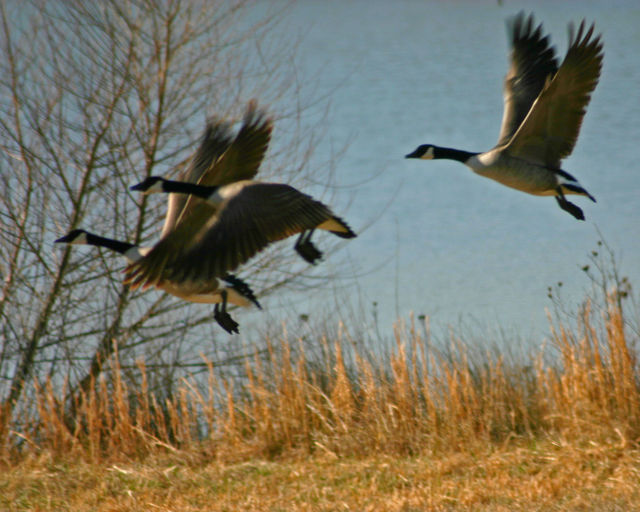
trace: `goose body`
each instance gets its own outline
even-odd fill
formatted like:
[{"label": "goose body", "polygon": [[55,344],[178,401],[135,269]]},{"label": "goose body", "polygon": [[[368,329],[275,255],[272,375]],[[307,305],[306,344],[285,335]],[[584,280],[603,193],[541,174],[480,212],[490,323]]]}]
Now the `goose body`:
[{"label": "goose body", "polygon": [[[347,224],[322,203],[286,184],[268,183],[250,180],[243,180],[221,186],[206,186],[170,180],[158,177],[151,177],[130,188],[147,194],[158,192],[196,196],[215,209],[216,214],[211,217],[196,219],[190,225],[191,231],[187,233],[177,231],[164,238],[145,259],[130,265],[126,270],[125,282],[134,287],[154,285],[164,274],[176,279],[209,279],[236,268],[273,242],[301,233],[294,248],[305,260],[314,263],[322,254],[311,242],[310,237],[315,229],[323,229],[343,238],[352,238],[356,235]],[[175,258],[166,258],[164,254],[172,254]]]},{"label": "goose body", "polygon": [[[228,274],[218,279],[211,279],[207,281],[192,281],[186,280],[178,281],[164,280],[158,284],[157,288],[177,297],[194,303],[221,304],[223,309],[216,308],[214,315],[219,324],[229,332],[238,332],[238,325],[226,312],[226,304],[229,303],[248,308],[252,304],[261,307],[251,288],[242,280],[232,275]],[[150,252],[152,248],[140,247],[130,243],[100,236],[81,229],[75,229],[54,242],[76,245],[88,245],[106,248],[121,254],[131,263],[142,261]]]},{"label": "goose body", "polygon": [[[241,179],[251,178],[256,174],[269,142],[272,126],[271,121],[251,102],[246,111],[241,128],[234,138],[229,124],[218,119],[210,119],[207,123],[201,142],[187,167],[178,177],[185,182],[202,184],[206,186],[220,186]],[[56,241],[57,243],[82,244],[104,247],[124,255],[131,264],[144,265],[152,253],[154,258],[171,259],[175,265],[189,265],[174,254],[168,253],[173,247],[162,242],[167,238],[189,244],[189,237],[195,235],[193,225],[199,225],[205,229],[197,235],[206,236],[206,221],[216,214],[216,209],[214,205],[198,198],[181,194],[169,194],[167,211],[160,240],[153,248],[141,248],[130,243],[106,238],[81,230],[74,230]],[[260,305],[250,287],[240,279],[224,271],[214,275],[196,275],[180,277],[175,273],[170,275],[160,274],[154,282],[154,286],[177,297],[191,302],[216,304],[213,317],[228,332],[238,332],[238,325],[226,311],[227,302],[241,306]]]},{"label": "goose body", "polygon": [[505,81],[503,118],[497,146],[485,152],[472,152],[426,144],[421,145],[405,158],[436,159],[449,159],[461,162],[477,174],[494,180],[504,185],[530,194],[542,196],[555,196],[560,207],[578,219],[585,220],[581,208],[566,200],[565,195],[583,195],[595,202],[595,198],[570,174],[561,168],[561,160],[570,154],[575,145],[586,108],[599,79],[603,56],[600,36],[593,37],[593,24],[587,31],[583,21],[575,34],[572,24],[569,28],[569,49],[560,67],[547,36],[543,36],[541,24],[534,29],[533,17],[520,13],[509,21],[508,28],[511,46],[511,64]]}]

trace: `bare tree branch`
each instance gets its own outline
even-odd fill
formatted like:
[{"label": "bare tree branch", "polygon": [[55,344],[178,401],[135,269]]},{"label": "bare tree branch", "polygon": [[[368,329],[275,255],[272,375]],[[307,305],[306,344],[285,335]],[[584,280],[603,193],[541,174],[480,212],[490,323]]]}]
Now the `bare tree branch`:
[{"label": "bare tree branch", "polygon": [[[0,398],[6,423],[29,404],[25,383],[29,378],[67,385],[71,395],[86,391],[96,380],[116,345],[122,365],[134,379],[137,358],[144,355],[148,368],[158,368],[157,385],[198,365],[201,351],[212,360],[234,364],[244,355],[241,345],[227,342],[227,335],[211,325],[211,309],[187,303],[158,291],[132,293],[121,284],[122,259],[94,248],[52,248],[53,239],[80,226],[103,235],[146,246],[156,242],[166,207],[158,200],[130,196],[128,186],[151,174],[175,174],[188,160],[209,114],[240,120],[247,101],[256,95],[261,105],[287,104],[286,111],[273,111],[278,122],[288,115],[296,132],[283,132],[271,149],[260,175],[294,183],[307,179],[330,189],[332,165],[311,169],[306,164],[317,140],[315,131],[303,131],[300,120],[304,104],[289,42],[280,45],[270,36],[277,27],[277,10],[256,17],[254,0],[211,1],[169,0],[108,0],[101,2],[32,0],[19,6],[0,1],[2,29],[0,67],[0,184],[6,192],[0,199]],[[308,267],[283,243],[261,253],[243,270],[254,289],[262,296],[283,287],[305,286]]]}]

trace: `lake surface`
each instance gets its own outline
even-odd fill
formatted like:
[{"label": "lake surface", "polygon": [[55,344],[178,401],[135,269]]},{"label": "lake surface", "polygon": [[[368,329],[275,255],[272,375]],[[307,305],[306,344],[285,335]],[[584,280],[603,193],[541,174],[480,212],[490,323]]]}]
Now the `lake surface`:
[{"label": "lake surface", "polygon": [[[348,142],[347,150],[336,162],[336,183],[340,186],[331,204],[358,232],[372,222],[360,235],[322,264],[356,277],[338,282],[337,289],[279,299],[270,312],[273,318],[293,307],[300,313],[311,313],[322,304],[337,311],[348,324],[349,308],[337,308],[340,301],[352,302],[370,318],[376,302],[379,325],[388,329],[397,318],[407,318],[410,312],[427,315],[434,326],[477,324],[492,329],[497,327],[539,340],[548,330],[545,308],[551,306],[546,288],[562,281],[563,296],[568,304],[580,302],[591,284],[580,269],[599,238],[598,229],[619,258],[621,273],[640,287],[640,170],[638,166],[640,135],[640,3],[636,1],[505,2],[397,0],[299,1],[286,8],[281,37],[301,40],[298,47],[301,81],[312,78],[317,95],[328,95],[330,108],[325,136],[315,156],[320,160]],[[596,21],[596,31],[603,34],[605,57],[600,83],[593,94],[574,153],[562,163],[598,199],[597,205],[584,198],[574,198],[588,219],[581,223],[559,208],[553,198],[532,197],[475,175],[456,161],[407,161],[403,156],[424,142],[481,151],[495,145],[502,114],[502,84],[509,60],[504,19],[522,9],[530,11],[533,4],[536,21],[542,23],[561,59],[567,49],[567,22]]]}]

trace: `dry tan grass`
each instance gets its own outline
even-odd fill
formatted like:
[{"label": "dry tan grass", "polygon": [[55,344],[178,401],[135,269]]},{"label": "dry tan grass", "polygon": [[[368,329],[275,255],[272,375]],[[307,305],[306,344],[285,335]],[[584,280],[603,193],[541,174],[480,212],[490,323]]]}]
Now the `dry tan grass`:
[{"label": "dry tan grass", "polygon": [[214,461],[191,464],[176,455],[152,456],[140,461],[105,464],[56,461],[48,455],[24,460],[0,476],[0,507],[5,510],[135,511],[139,510],[222,511],[310,511],[327,510],[392,511],[454,510],[504,511],[559,510],[634,510],[640,499],[640,452],[611,445],[578,447],[550,442],[526,443],[519,441],[502,448],[480,446],[468,453],[454,452],[436,457],[427,455],[412,457],[379,454],[339,458],[318,455],[300,460],[251,460],[234,464]]},{"label": "dry tan grass", "polygon": [[75,399],[73,414],[61,404],[64,393],[49,385],[36,389],[37,415],[24,419],[20,432],[7,430],[2,441],[3,475],[0,479],[0,505],[9,510],[350,510],[454,510],[558,510],[627,509],[640,499],[640,377],[634,341],[628,339],[619,303],[611,297],[603,314],[595,316],[587,305],[577,331],[555,324],[550,344],[559,357],[552,359],[542,353],[523,367],[496,355],[472,356],[461,340],[453,339],[447,356],[432,347],[413,326],[396,331],[396,345],[389,357],[376,359],[345,339],[319,339],[321,358],[306,356],[304,344],[286,338],[269,342],[267,357],[255,353],[234,380],[224,376],[210,363],[207,382],[186,378],[174,396],[161,403],[147,388],[145,364],[140,363],[140,382],[135,388],[121,380],[117,352],[111,363],[111,380],[101,379],[90,393]]}]

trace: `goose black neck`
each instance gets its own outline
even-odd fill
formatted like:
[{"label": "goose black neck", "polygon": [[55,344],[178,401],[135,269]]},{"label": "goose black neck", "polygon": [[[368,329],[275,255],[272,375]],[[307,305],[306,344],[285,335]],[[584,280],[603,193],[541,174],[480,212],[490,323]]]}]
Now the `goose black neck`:
[{"label": "goose black neck", "polygon": [[187,182],[183,182],[170,180],[164,180],[163,185],[163,190],[169,192],[187,194],[195,195],[201,198],[206,199],[217,190],[218,187],[212,186],[207,186],[199,185]]},{"label": "goose black neck", "polygon": [[475,152],[471,152],[450,148],[444,147],[434,146],[433,159],[446,159],[455,160],[464,163],[470,158],[480,153]]},{"label": "goose black neck", "polygon": [[121,254],[125,254],[131,248],[135,247],[133,244],[104,237],[90,233],[86,233],[87,240],[91,245],[103,247],[113,250]]}]

